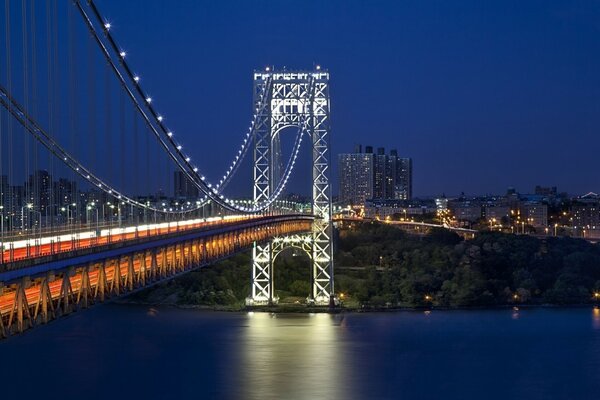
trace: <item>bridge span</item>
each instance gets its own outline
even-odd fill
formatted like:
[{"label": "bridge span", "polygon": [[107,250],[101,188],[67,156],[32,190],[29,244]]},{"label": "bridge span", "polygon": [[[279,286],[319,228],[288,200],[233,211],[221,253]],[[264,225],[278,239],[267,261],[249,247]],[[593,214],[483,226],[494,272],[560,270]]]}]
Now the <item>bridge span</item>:
[{"label": "bridge span", "polygon": [[56,244],[55,237],[45,237],[30,243],[12,242],[4,253],[11,252],[19,256],[19,261],[3,264],[0,268],[0,338],[4,338],[94,304],[129,293],[228,257],[238,252],[269,241],[280,236],[311,232],[315,217],[311,215],[292,214],[268,216],[233,216],[113,229],[106,232],[82,232],[74,235],[68,240]]},{"label": "bridge span", "polygon": [[[54,2],[52,6],[34,8],[33,2],[21,0],[21,7],[6,7],[0,17],[6,30],[0,50],[0,60],[7,61],[0,76],[0,270],[0,339],[98,302],[127,293],[231,255],[243,249],[252,248],[251,289],[246,303],[255,306],[277,303],[273,281],[273,261],[284,247],[300,247],[311,259],[309,303],[326,306],[335,304],[330,176],[330,111],[329,72],[318,64],[306,69],[278,69],[266,65],[252,73],[252,105],[249,125],[239,127],[238,136],[224,128],[214,132],[204,131],[203,109],[189,116],[198,128],[186,135],[175,121],[161,112],[165,104],[151,94],[151,79],[142,78],[143,62],[125,50],[126,42],[118,40],[119,22],[107,20],[94,0]],[[299,165],[296,160],[306,146],[310,155],[310,215],[295,214],[281,202]],[[204,155],[218,149],[198,144],[216,133],[233,155],[222,162],[220,173],[211,177],[202,165]],[[240,177],[238,171],[252,169],[252,192],[235,199],[226,187]],[[284,151],[282,135],[291,135],[291,152]],[[181,80],[181,85],[191,85],[186,77],[173,77]],[[34,40],[43,32],[46,40]]]}]

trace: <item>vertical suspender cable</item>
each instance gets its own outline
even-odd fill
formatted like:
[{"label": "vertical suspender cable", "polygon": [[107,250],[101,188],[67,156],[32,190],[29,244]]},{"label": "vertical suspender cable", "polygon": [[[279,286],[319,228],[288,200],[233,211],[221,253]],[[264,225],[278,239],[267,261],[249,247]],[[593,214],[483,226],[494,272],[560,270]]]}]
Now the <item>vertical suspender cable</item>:
[{"label": "vertical suspender cable", "polygon": [[[14,229],[14,224],[16,211],[14,189],[14,185],[15,181],[13,163],[13,136],[12,127],[13,129],[12,119],[9,114],[7,121],[7,130],[8,177],[8,183],[9,187],[8,194],[9,201],[8,210],[10,217],[10,221],[9,225],[11,230]],[[6,84],[9,92],[12,92],[12,76],[11,72],[12,68],[11,59],[11,55],[12,51],[11,46],[11,21],[10,0],[5,0],[5,18],[6,64]],[[11,111],[10,105],[7,111]]]},{"label": "vertical suspender cable", "polygon": [[[51,48],[49,53],[52,71],[49,76],[52,81],[49,86],[51,89],[50,96],[53,105],[50,111],[52,118],[52,128],[56,131],[60,126],[60,114],[61,104],[59,98],[59,91],[61,79],[60,72],[60,68],[58,68],[59,56],[58,23],[58,0],[52,0],[53,7],[48,11],[53,14],[49,17],[51,34],[52,39],[50,40]],[[58,214],[64,204],[64,197],[66,193],[71,193],[73,188],[70,183],[63,181],[64,188],[59,188],[59,195],[56,199],[56,213]],[[51,171],[55,175],[54,162],[54,157],[50,156]]]},{"label": "vertical suspender cable", "polygon": [[[2,220],[0,226],[0,264],[4,264],[4,240],[5,218],[5,213],[9,211],[5,207],[5,198],[7,194],[7,179],[4,179],[3,174],[4,170],[3,166],[4,160],[0,158],[0,212]],[[3,116],[3,111],[0,111],[0,155],[4,154],[2,152],[4,149],[3,141],[4,137],[3,133],[4,129],[2,114]],[[2,51],[0,51],[0,60],[2,57]],[[10,115],[7,116],[10,118]]]},{"label": "vertical suspender cable", "polygon": [[[47,81],[47,98],[48,120],[48,126],[51,131],[55,131],[54,126],[54,122],[52,88],[52,25],[51,27],[52,21],[51,15],[52,9],[51,4],[52,4],[51,0],[47,0],[46,5],[46,43],[47,69],[46,73]],[[60,189],[59,182],[53,182],[50,187],[49,194],[49,200],[50,230],[53,231],[55,218],[58,208],[56,204],[55,191]],[[48,168],[50,176],[56,179],[53,166],[53,157],[49,154],[48,161]],[[45,222],[48,224],[49,220]]]},{"label": "vertical suspender cable", "polygon": [[[139,144],[138,127],[137,114],[134,109],[132,113],[133,135],[133,148],[134,156],[132,172],[131,176],[133,179],[134,184],[133,185],[134,196],[141,196],[140,174],[139,151],[140,142]],[[136,210],[136,225],[139,225],[139,210]],[[143,200],[140,197],[139,200]]]},{"label": "vertical suspender cable", "polygon": [[[88,142],[86,143],[89,153],[89,160],[92,170],[98,170],[97,153],[98,149],[96,125],[96,87],[93,51],[93,45],[91,36],[89,34],[86,42],[87,46],[87,64],[88,96],[87,94],[88,114],[87,116],[88,122],[87,128],[88,132]],[[99,196],[95,197],[95,203],[101,202]],[[97,203],[94,207],[101,207]]]},{"label": "vertical suspender cable", "polygon": [[[111,138],[112,126],[112,117],[110,85],[110,71],[107,64],[105,71],[105,92],[104,90],[105,98],[105,147],[104,162],[107,167],[107,172],[108,180],[113,180],[113,165],[112,148],[113,146]],[[108,213],[111,217],[108,221],[112,221],[112,213],[110,207],[108,209]]]},{"label": "vertical suspender cable", "polygon": [[[67,16],[68,22],[67,27],[68,47],[67,56],[68,70],[67,83],[68,87],[69,127],[69,139],[71,151],[75,153],[77,148],[75,143],[76,129],[75,93],[76,72],[74,59],[75,45],[75,38],[73,16],[73,9],[67,5]],[[76,217],[79,215],[79,205],[77,193],[73,193],[72,204],[67,205],[67,214],[70,219],[70,226],[72,232],[74,230],[77,221]],[[72,181],[75,181],[76,175],[72,170],[70,174]]]},{"label": "vertical suspender cable", "polygon": [[[22,48],[22,59],[23,81],[24,109],[29,113],[29,63],[28,50],[27,19],[27,0],[21,0],[21,18]],[[21,224],[24,230],[28,229],[31,225],[31,211],[28,203],[32,203],[34,208],[39,205],[32,202],[33,195],[32,190],[32,184],[33,180],[30,174],[29,166],[30,162],[29,158],[30,142],[28,135],[24,135],[24,156],[23,160],[24,162],[25,184],[24,192],[25,198],[23,202],[22,207],[27,204],[26,210],[21,214],[22,218]]]},{"label": "vertical suspender cable", "polygon": [[[32,167],[35,178],[34,183],[34,195],[35,201],[39,203],[38,208],[39,214],[34,214],[33,217],[37,224],[37,229],[41,237],[42,219],[47,207],[46,186],[50,183],[47,177],[39,171],[38,156],[38,146],[35,140],[32,140]],[[37,98],[37,87],[38,83],[37,76],[37,60],[36,53],[37,49],[36,42],[36,31],[35,0],[30,1],[31,6],[30,10],[31,42],[31,106],[33,115],[38,115]]]},{"label": "vertical suspender cable", "polygon": [[[126,152],[125,133],[125,103],[124,94],[119,90],[119,128],[120,138],[119,143],[120,167],[120,173],[119,180],[120,178],[119,189],[124,192],[126,187],[125,178],[125,156]],[[121,200],[117,198],[119,210],[121,211],[120,217],[119,224],[121,224],[122,217],[124,212],[122,208]]]}]

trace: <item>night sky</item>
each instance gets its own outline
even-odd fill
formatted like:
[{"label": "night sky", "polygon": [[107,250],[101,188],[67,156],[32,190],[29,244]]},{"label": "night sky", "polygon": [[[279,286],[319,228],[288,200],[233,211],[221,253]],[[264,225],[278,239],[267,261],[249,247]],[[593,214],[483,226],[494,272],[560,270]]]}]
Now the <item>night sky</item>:
[{"label": "night sky", "polygon": [[[334,167],[338,153],[350,152],[359,143],[398,149],[401,155],[414,158],[414,191],[417,196],[466,193],[503,193],[509,185],[522,192],[532,192],[535,184],[552,185],[574,194],[600,190],[596,157],[600,144],[600,1],[541,0],[537,1],[243,1],[97,1],[99,7],[112,23],[114,33],[166,119],[209,176],[214,177],[226,166],[251,119],[252,70],[270,65],[292,69],[312,68],[318,63],[331,72],[332,120],[332,151]],[[307,160],[300,167],[306,176],[310,171]]]}]

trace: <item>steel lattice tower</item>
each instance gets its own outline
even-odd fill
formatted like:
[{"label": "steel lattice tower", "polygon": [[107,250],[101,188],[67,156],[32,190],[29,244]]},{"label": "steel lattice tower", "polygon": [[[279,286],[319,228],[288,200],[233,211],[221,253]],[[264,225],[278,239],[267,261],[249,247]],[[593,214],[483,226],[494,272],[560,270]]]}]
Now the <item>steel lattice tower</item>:
[{"label": "steel lattice tower", "polygon": [[[279,133],[286,127],[296,127],[305,130],[312,148],[312,211],[316,218],[311,233],[301,238],[279,238],[265,245],[255,244],[253,249],[252,290],[251,296],[248,300],[248,304],[267,304],[275,302],[273,280],[273,262],[279,251],[273,247],[296,246],[306,250],[306,242],[310,243],[310,257],[312,262],[310,302],[322,305],[330,304],[334,295],[331,207],[331,194],[329,180],[329,145],[330,121],[329,72],[317,71],[280,72],[268,70],[254,73],[254,99],[255,109],[258,115],[254,146],[253,196],[255,204],[265,201],[274,193],[282,177]],[[268,107],[259,107],[261,97],[268,102]]]}]

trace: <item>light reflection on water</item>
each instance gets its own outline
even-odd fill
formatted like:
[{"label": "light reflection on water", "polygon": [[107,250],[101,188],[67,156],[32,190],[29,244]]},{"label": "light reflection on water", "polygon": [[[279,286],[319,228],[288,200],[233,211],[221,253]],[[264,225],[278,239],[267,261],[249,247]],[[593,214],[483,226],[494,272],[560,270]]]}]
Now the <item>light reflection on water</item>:
[{"label": "light reflection on water", "polygon": [[600,331],[600,308],[598,307],[594,307],[592,313],[592,322],[594,329],[599,329]]},{"label": "light reflection on water", "polygon": [[340,339],[340,323],[343,323],[343,317],[326,314],[314,314],[282,315],[262,313],[249,313],[247,317],[247,325],[240,340],[240,349],[239,383],[244,386],[237,392],[238,398],[259,399],[337,399],[348,398],[352,382],[348,382],[347,361],[345,357],[344,344]]},{"label": "light reflection on water", "polygon": [[11,384],[3,385],[2,398],[80,398],[84,392],[86,400],[124,398],[151,400],[178,399],[275,399],[412,400],[519,399],[538,400],[597,399],[600,387],[600,310],[585,308],[531,308],[491,310],[340,314],[314,314],[218,313],[157,307],[105,305],[80,313],[0,343],[0,377]]}]

